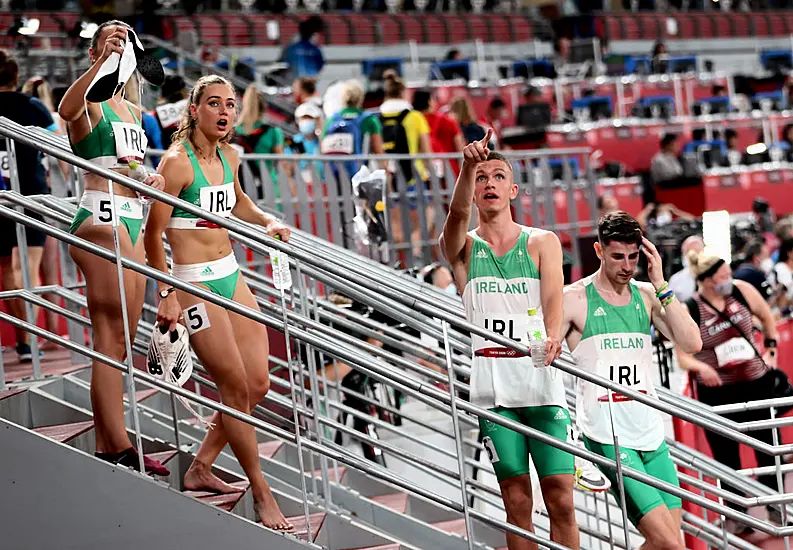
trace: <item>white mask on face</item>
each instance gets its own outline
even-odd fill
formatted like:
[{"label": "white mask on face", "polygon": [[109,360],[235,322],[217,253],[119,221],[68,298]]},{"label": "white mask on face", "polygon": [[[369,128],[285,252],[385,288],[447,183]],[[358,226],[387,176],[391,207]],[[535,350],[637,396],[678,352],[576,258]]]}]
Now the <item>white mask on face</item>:
[{"label": "white mask on face", "polygon": [[457,296],[456,295],[458,294],[457,289],[454,283],[452,283],[446,287],[443,291],[448,294]]},{"label": "white mask on face", "polygon": [[767,275],[768,275],[772,272],[774,264],[773,260],[771,258],[767,258],[762,261],[760,265],[760,269]]}]

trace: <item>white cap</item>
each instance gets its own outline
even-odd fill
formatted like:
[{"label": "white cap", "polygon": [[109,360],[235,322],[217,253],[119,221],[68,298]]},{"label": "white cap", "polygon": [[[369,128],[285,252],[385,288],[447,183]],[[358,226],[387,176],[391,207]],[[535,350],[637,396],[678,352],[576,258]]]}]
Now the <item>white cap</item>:
[{"label": "white cap", "polygon": [[305,117],[309,117],[313,118],[318,119],[322,118],[323,112],[315,103],[309,101],[298,106],[295,111],[295,118],[298,119]]}]

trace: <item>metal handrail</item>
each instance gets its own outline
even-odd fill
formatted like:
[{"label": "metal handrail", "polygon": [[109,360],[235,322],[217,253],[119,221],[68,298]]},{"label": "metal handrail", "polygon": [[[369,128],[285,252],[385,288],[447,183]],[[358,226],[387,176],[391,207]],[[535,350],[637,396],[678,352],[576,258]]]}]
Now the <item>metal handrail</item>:
[{"label": "metal handrail", "polygon": [[[120,261],[124,266],[151,276],[156,279],[168,282],[181,289],[214,303],[218,303],[219,299],[210,293],[204,291],[206,295],[202,295],[200,292],[196,292],[199,288],[192,285],[188,285],[177,280],[166,276],[156,271],[121,257]],[[472,412],[480,416],[509,427],[527,435],[529,435],[541,441],[548,437],[543,434],[526,428],[518,424],[510,425],[510,422],[503,422],[503,419],[486,411],[465,403],[458,403],[459,408]],[[183,207],[186,211],[190,211],[191,205],[173,198],[168,195],[160,193],[163,197],[157,196],[157,192],[140,185],[133,181],[119,176],[115,173],[107,170],[107,174],[101,174],[112,180],[132,188],[140,187],[140,190],[144,191],[149,195],[161,199],[165,202]],[[331,349],[327,349],[327,344],[322,342],[318,339],[314,338],[311,334],[296,328],[292,331],[297,337],[321,349],[326,348],[325,351],[332,355],[336,355],[343,359],[345,354],[348,360],[360,359],[356,351],[349,355],[349,350],[341,348]],[[601,458],[597,455],[590,453],[584,453],[580,450],[575,448],[553,440],[549,440],[548,443],[563,449],[591,460],[596,463],[614,468],[613,464],[607,464],[608,461]],[[681,491],[677,488],[659,483],[651,478],[645,480],[641,475],[637,476],[627,469],[624,472],[630,477],[634,477],[651,485],[660,488],[674,494],[680,492],[682,496],[687,496],[685,491]],[[403,385],[403,389],[410,389],[417,390],[418,394],[432,395],[440,401],[445,403],[450,402],[451,398],[435,390],[420,386],[411,388],[411,384]],[[79,239],[75,238],[68,234],[64,234],[58,230],[52,230],[52,228],[39,228],[44,230],[49,234],[58,237],[62,240],[68,242],[73,245],[88,249],[85,245],[87,243],[78,243]],[[10,218],[18,222],[28,225],[36,226],[36,223],[31,223],[35,220],[29,220],[25,216],[5,207],[0,207],[0,210]],[[264,319],[264,315],[259,318],[251,317],[250,312],[243,312],[241,311],[248,308],[242,308],[233,302],[225,303],[218,304],[238,313],[245,315],[265,324],[270,324]],[[300,257],[301,253],[299,249],[292,249],[292,247],[281,245],[276,241],[269,239],[274,242],[272,248],[283,249],[293,253],[298,260],[307,261],[306,257]],[[375,363],[371,361],[365,361],[364,364],[368,367],[373,375],[377,374],[381,378],[388,380],[390,378],[386,372],[378,368],[374,368]],[[247,233],[252,232],[241,224],[229,224],[220,223],[219,225],[228,226],[244,236]],[[111,261],[115,259],[109,251],[102,249],[103,253],[99,253],[96,249],[91,251]],[[193,213],[214,221],[207,213],[193,207]],[[727,517],[733,517],[733,512],[727,509],[721,510],[717,507],[712,507],[712,502],[710,508],[720,512],[726,512]],[[581,372],[576,372],[576,366],[569,369],[562,369],[580,376]],[[256,238],[268,244],[271,244],[260,234],[254,234]],[[95,171],[101,173],[101,170],[90,166],[90,163],[77,159]],[[511,342],[507,342],[506,346],[521,349]],[[23,142],[26,138],[19,139],[18,136],[8,136]],[[488,337],[497,340],[491,333],[484,333]],[[414,297],[413,306],[421,306]],[[754,525],[763,531],[764,524]],[[50,153],[54,156],[58,157],[64,153],[60,151],[60,155],[57,153]],[[399,381],[389,380],[394,384],[401,384]],[[437,311],[423,306],[433,312],[437,313]],[[622,387],[620,391],[629,394]],[[330,267],[319,262],[322,267]],[[0,135],[4,129],[0,126]],[[261,252],[261,246],[255,247]],[[742,515],[738,515],[737,517],[743,520]],[[608,384],[599,384],[604,386],[608,387]],[[218,218],[222,223],[225,220]],[[185,287],[194,287],[189,290]],[[688,499],[696,502],[696,499]],[[79,162],[74,163],[79,166]],[[130,181],[134,185],[129,185]],[[333,269],[328,269],[328,271],[333,271]],[[34,141],[33,146],[37,145]],[[68,158],[65,160],[74,160]],[[699,498],[697,495],[692,496]],[[636,400],[642,401],[640,398]],[[783,528],[780,532],[784,532]],[[157,273],[150,273],[153,271]],[[239,227],[234,226],[239,225]]]}]

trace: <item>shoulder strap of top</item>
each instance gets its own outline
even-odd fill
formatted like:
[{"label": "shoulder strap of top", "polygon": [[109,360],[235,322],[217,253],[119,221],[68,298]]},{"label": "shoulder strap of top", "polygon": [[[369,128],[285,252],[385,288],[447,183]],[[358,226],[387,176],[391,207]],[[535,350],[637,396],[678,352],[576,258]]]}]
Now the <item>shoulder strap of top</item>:
[{"label": "shoulder strap of top", "polygon": [[224,171],[223,183],[226,184],[234,181],[234,175],[228,162],[222,152],[220,147],[218,147],[217,151],[222,163]]},{"label": "shoulder strap of top", "polygon": [[128,102],[127,105],[129,111],[132,115],[134,119],[138,125],[141,125],[141,121],[135,113],[133,109],[130,106]]},{"label": "shoulder strap of top", "polygon": [[199,178],[203,173],[196,157],[192,146],[188,140],[184,140],[182,143],[187,153],[189,159],[193,168],[194,174],[194,180]]}]

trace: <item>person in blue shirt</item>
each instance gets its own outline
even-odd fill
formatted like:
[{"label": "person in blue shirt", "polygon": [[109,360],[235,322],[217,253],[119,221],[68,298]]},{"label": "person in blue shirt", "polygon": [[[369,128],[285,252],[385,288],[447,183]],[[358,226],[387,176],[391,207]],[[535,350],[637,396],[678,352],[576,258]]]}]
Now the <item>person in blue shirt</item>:
[{"label": "person in blue shirt", "polygon": [[286,48],[283,53],[282,60],[288,64],[294,77],[301,77],[306,76],[310,77],[317,76],[324,66],[324,59],[321,50],[312,40],[313,36],[324,29],[324,24],[321,18],[317,16],[313,16],[301,22],[299,28],[299,35],[300,39]]},{"label": "person in blue shirt", "polygon": [[[288,154],[303,154],[309,156],[320,155],[320,143],[319,136],[322,126],[322,120],[323,112],[317,105],[311,102],[307,102],[298,106],[295,112],[295,119],[298,125],[299,131],[286,146],[284,152]],[[320,181],[324,179],[324,165],[318,161],[313,162],[301,160],[297,165],[303,182],[310,185],[318,174]],[[290,173],[292,170],[294,163],[290,163]]]},{"label": "person in blue shirt", "polygon": [[[152,114],[143,110],[141,120],[143,129],[148,141],[150,148],[155,149],[163,150],[162,133],[158,119]],[[160,160],[160,157],[151,156],[152,166],[156,169]]]}]

